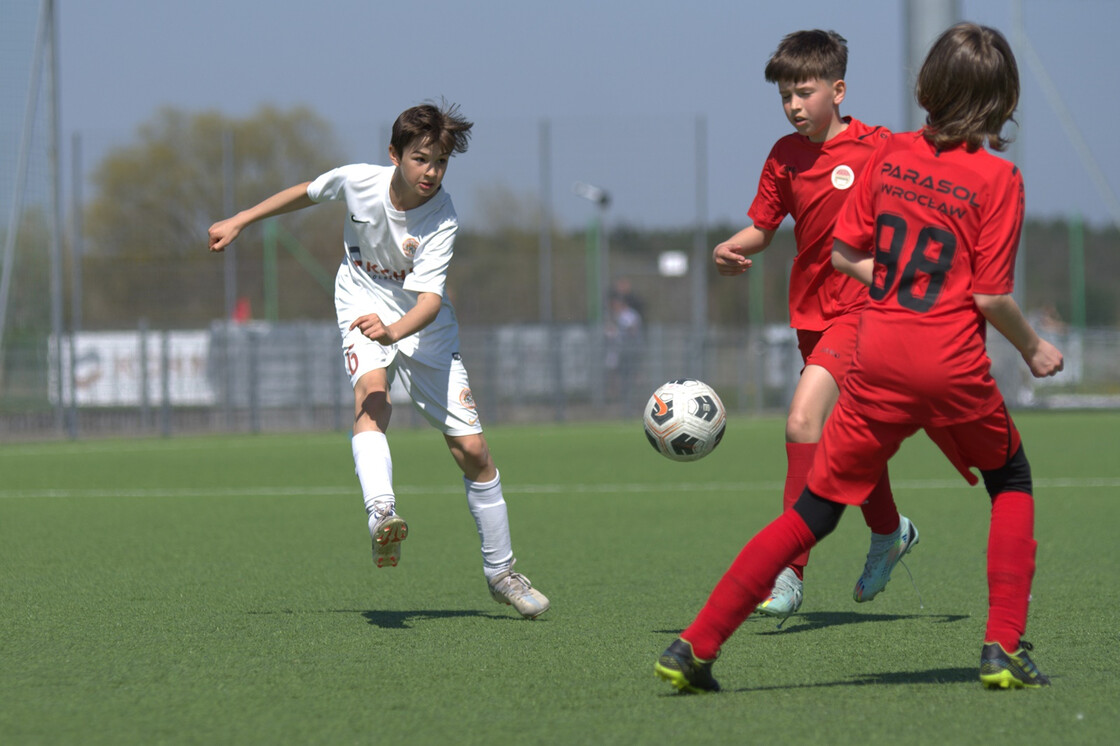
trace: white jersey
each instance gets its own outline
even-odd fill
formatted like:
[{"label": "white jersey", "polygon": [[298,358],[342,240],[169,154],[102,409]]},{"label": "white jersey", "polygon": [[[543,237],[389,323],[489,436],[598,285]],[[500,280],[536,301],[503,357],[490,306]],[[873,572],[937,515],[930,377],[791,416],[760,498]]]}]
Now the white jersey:
[{"label": "white jersey", "polygon": [[396,321],[415,305],[418,292],[430,292],[443,298],[437,318],[421,331],[398,341],[396,347],[404,354],[434,366],[447,366],[458,349],[458,326],[454,311],[445,295],[446,274],[452,257],[458,222],[451,198],[443,188],[424,205],[407,211],[396,210],[390,201],[389,188],[395,168],[368,164],[354,164],[337,168],[319,176],[308,187],[308,196],[315,202],[344,201],[348,209],[343,231],[345,258],[336,279],[336,301],[340,326],[366,313],[377,313],[386,325]]}]

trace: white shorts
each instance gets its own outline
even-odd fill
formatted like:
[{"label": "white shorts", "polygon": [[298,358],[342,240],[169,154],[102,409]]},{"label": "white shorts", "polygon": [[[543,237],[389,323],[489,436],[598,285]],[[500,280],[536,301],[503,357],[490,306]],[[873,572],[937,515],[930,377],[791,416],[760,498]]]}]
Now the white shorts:
[{"label": "white shorts", "polygon": [[482,430],[465,367],[458,352],[450,353],[446,365],[436,366],[423,363],[401,352],[396,345],[384,346],[366,337],[357,329],[345,332],[342,344],[343,359],[353,387],[364,374],[385,368],[390,387],[396,380],[409,396],[414,407],[435,427],[446,435],[457,436],[479,434]]}]

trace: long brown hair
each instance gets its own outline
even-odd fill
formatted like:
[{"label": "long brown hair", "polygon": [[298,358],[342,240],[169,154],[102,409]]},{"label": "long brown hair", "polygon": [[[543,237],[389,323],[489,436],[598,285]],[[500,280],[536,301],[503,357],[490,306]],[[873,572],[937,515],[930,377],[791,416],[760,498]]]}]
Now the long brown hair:
[{"label": "long brown hair", "polygon": [[1005,37],[997,30],[971,23],[960,23],[946,30],[933,45],[919,73],[915,91],[917,101],[928,113],[923,134],[939,151],[963,144],[970,153],[986,144],[994,150],[1002,151],[1010,141],[1001,136],[1003,125],[1012,120],[1020,96],[1020,84],[1016,60]]}]

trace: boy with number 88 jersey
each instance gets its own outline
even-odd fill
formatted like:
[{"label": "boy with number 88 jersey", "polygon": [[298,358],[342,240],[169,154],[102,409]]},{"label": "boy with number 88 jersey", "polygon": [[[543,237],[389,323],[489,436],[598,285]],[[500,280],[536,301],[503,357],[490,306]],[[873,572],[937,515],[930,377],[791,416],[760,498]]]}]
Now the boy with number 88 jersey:
[{"label": "boy with number 88 jersey", "polygon": [[392,167],[363,164],[344,165],[305,183],[295,185],[226,220],[214,224],[209,231],[210,251],[223,251],[246,226],[262,219],[327,201],[345,201],[344,258],[336,278],[335,299],[344,362],[354,390],[355,401],[352,452],[366,508],[376,567],[397,566],[409,527],[397,513],[392,478],[392,463],[386,434],[391,416],[390,384],[399,380],[422,415],[443,434],[452,456],[463,473],[468,506],[476,522],[490,594],[495,601],[512,605],[526,618],[535,618],[549,609],[549,600],[521,574],[513,571],[514,559],[502,486],[480,424],[459,349],[458,325],[454,311],[446,297],[445,284],[458,226],[455,210],[442,184],[451,154],[466,151],[472,123],[460,115],[456,106],[424,104],[404,111],[394,123],[389,150]]}]

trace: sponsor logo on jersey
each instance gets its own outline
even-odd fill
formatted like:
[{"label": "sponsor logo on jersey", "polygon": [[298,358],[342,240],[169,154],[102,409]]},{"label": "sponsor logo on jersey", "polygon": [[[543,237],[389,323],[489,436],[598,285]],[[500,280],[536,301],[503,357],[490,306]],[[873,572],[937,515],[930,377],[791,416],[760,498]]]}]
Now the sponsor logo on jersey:
[{"label": "sponsor logo on jersey", "polygon": [[941,214],[956,218],[964,218],[969,208],[979,208],[975,193],[969,188],[946,179],[936,179],[915,169],[904,169],[889,162],[883,162],[880,173],[883,179],[881,193],[900,200],[911,202]]},{"label": "sponsor logo on jersey", "polygon": [[979,207],[975,194],[968,187],[957,184],[947,179],[937,179],[913,169],[903,169],[897,165],[885,161],[881,166],[880,172],[884,179],[891,179],[936,193],[952,197],[973,207]]},{"label": "sponsor logo on jersey", "polygon": [[409,236],[404,241],[402,247],[402,251],[407,257],[412,258],[415,256],[416,251],[419,246],[419,240],[414,237]]},{"label": "sponsor logo on jersey", "polygon": [[383,268],[371,262],[362,262],[360,255],[360,249],[357,247],[349,247],[352,265],[360,271],[363,271],[373,279],[388,280],[403,283],[405,279],[412,271],[411,269],[399,270],[392,270],[387,268]]},{"label": "sponsor logo on jersey", "polygon": [[854,184],[855,178],[854,170],[848,165],[841,164],[834,168],[831,174],[831,182],[834,188],[841,190],[846,190]]}]

